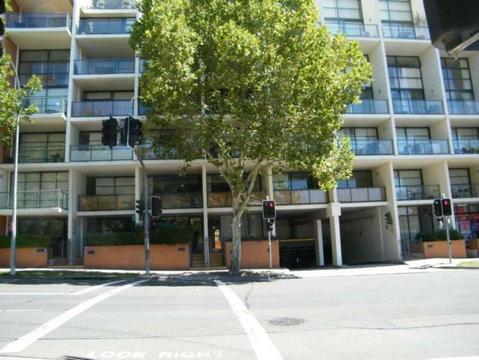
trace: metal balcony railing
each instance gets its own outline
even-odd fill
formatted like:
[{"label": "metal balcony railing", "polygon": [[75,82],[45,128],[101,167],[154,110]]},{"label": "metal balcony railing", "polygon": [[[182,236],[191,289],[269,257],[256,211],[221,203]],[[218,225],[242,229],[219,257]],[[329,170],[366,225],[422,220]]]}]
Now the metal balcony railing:
[{"label": "metal balcony railing", "polygon": [[425,27],[418,27],[413,25],[395,24],[382,24],[382,29],[384,38],[404,39],[423,40],[430,40],[429,28]]},{"label": "metal balcony railing", "polygon": [[50,163],[63,162],[65,158],[65,142],[50,142],[48,143],[28,143],[20,144],[19,153],[19,163]]},{"label": "metal balcony railing", "polygon": [[449,100],[448,103],[449,113],[455,115],[479,115],[479,101],[471,101],[453,100]]},{"label": "metal balcony railing", "polygon": [[479,139],[455,139],[453,145],[454,143],[454,150],[455,154],[478,154],[479,152]]},{"label": "metal balcony railing", "polygon": [[75,75],[85,75],[108,74],[131,74],[135,72],[135,59],[85,59],[83,60],[75,60],[74,65]]},{"label": "metal balcony railing", "polygon": [[35,105],[37,109],[36,114],[40,115],[51,114],[66,114],[67,106],[67,99],[64,97],[25,97],[23,101],[23,106],[27,107],[31,105]]},{"label": "metal balcony railing", "polygon": [[92,0],[91,3],[84,6],[85,8],[97,10],[127,10],[136,8],[136,0]]},{"label": "metal balcony railing", "polygon": [[48,28],[66,28],[70,29],[71,19],[68,13],[10,13],[6,15],[6,27],[16,29],[26,29],[33,28],[31,29]]},{"label": "metal balcony railing", "polygon": [[358,22],[326,21],[325,24],[329,31],[333,34],[339,34],[341,33],[347,36],[352,37],[377,38],[379,36],[378,29],[377,25],[369,24],[358,23]]},{"label": "metal balcony railing", "polygon": [[118,146],[111,148],[107,146],[99,145],[75,145],[71,146],[70,153],[70,162],[81,162],[104,161],[122,161],[133,160],[133,151],[130,147],[124,146]]},{"label": "metal balcony railing", "polygon": [[[231,192],[208,192],[208,207],[213,208],[228,207],[232,207],[232,197]],[[262,202],[265,198],[266,194],[263,192],[253,192],[251,198],[251,199],[248,205],[251,206],[261,206]]]},{"label": "metal balcony railing", "polygon": [[72,102],[72,117],[92,117],[111,116],[109,115],[118,116],[127,116],[133,113],[133,106],[130,100],[117,100],[95,101],[91,101],[78,101]]},{"label": "metal balcony railing", "polygon": [[79,196],[78,211],[107,211],[130,210],[135,210],[135,197],[132,193],[128,195],[103,195],[83,196]]},{"label": "metal balcony railing", "polygon": [[[17,208],[22,209],[36,209],[51,208],[68,209],[68,193],[65,191],[56,189],[58,190],[19,191],[17,192]],[[11,209],[13,201],[12,194],[8,192],[0,192],[0,209]]]},{"label": "metal balcony railing", "polygon": [[448,154],[450,153],[448,140],[438,140],[416,139],[410,139],[406,140],[398,139],[398,150],[400,155],[431,155]]},{"label": "metal balcony railing", "polygon": [[410,186],[399,186],[401,187],[396,186],[396,192],[397,200],[401,201],[410,200],[423,200],[439,198],[440,194],[440,189],[439,185],[412,185]]},{"label": "metal balcony railing", "polygon": [[356,155],[393,155],[393,144],[392,140],[351,140],[351,145],[352,149]]},{"label": "metal balcony railing", "polygon": [[385,189],[381,187],[369,187],[367,188],[347,188],[337,189],[337,196],[339,202],[349,203],[356,202],[369,202],[386,201]]},{"label": "metal balcony railing", "polygon": [[363,99],[360,103],[354,104],[350,104],[347,109],[348,114],[389,114],[389,109],[387,100]]},{"label": "metal balcony railing", "polygon": [[479,197],[479,184],[451,184],[452,197],[455,198],[466,198]]},{"label": "metal balcony railing", "polygon": [[444,112],[442,101],[436,100],[403,100],[393,99],[393,110],[395,114],[425,114],[432,115],[443,114]]},{"label": "metal balcony railing", "polygon": [[328,198],[327,193],[323,191],[318,189],[310,189],[306,190],[274,190],[274,198],[278,205],[290,205],[313,204],[323,204],[328,202]]},{"label": "metal balcony railing", "polygon": [[79,28],[78,33],[81,35],[102,35],[125,34],[130,34],[132,26],[135,21],[135,18],[110,18],[106,19],[102,18],[91,18],[89,19],[81,19]]}]

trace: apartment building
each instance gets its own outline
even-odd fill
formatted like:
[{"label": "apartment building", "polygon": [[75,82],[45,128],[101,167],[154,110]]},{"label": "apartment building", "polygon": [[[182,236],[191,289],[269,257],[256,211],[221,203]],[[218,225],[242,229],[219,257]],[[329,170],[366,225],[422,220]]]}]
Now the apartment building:
[{"label": "apartment building", "polygon": [[[373,67],[373,83],[364,89],[361,103],[351,105],[345,115],[341,136],[349,136],[355,154],[353,178],[339,182],[333,191],[323,192],[308,174],[291,171],[282,174],[262,175],[243,225],[243,237],[247,240],[266,240],[265,224],[261,218],[260,200],[268,195],[277,202],[277,220],[274,235],[279,241],[280,266],[304,267],[390,261],[421,255],[417,234],[432,232],[437,227],[432,212],[432,199],[444,194],[452,199],[454,207],[453,225],[468,238],[477,238],[479,229],[479,51],[466,51],[456,60],[432,47],[421,0],[319,0],[321,20],[333,33],[342,33],[357,42]],[[42,76],[44,89],[27,101],[39,106],[30,123],[22,123],[19,153],[18,234],[44,234],[50,237],[49,263],[82,263],[85,247],[95,234],[132,231],[140,220],[135,213],[135,200],[141,198],[142,174],[140,165],[131,149],[121,143],[113,149],[101,145],[101,121],[112,115],[120,119],[130,115],[141,118],[145,111],[138,102],[139,82],[143,66],[129,45],[129,31],[138,14],[134,0],[14,0],[14,13],[8,15],[5,47],[15,58],[21,83],[34,74]],[[188,223],[193,228],[188,247],[199,263],[207,265],[211,254],[222,257],[226,242],[231,240],[231,199],[226,185],[214,167],[201,160],[194,161],[184,177],[177,172],[182,163],[173,153],[147,153],[146,165],[150,191],[163,197],[163,222]],[[6,146],[0,166],[0,234],[8,234],[8,222],[11,215],[12,151]]]}]

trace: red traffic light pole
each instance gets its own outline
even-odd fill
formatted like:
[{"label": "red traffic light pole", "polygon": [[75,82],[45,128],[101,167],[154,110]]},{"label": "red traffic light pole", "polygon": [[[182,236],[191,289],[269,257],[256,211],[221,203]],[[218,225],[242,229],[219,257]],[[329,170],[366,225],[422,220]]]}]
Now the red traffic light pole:
[{"label": "red traffic light pole", "polygon": [[450,199],[446,199],[444,192],[442,195],[441,193],[441,203],[442,213],[445,219],[446,232],[448,247],[448,251],[449,263],[452,263],[452,245],[450,237],[449,227],[450,223],[450,216],[449,214],[445,215],[444,212],[444,208],[447,207],[450,209],[451,205],[450,203]]}]

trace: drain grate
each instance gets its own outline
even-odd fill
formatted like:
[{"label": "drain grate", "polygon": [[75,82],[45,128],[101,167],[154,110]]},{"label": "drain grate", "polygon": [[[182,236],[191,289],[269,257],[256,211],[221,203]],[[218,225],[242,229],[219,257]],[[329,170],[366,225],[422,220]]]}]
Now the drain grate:
[{"label": "drain grate", "polygon": [[281,318],[276,318],[269,320],[269,323],[276,326],[286,327],[291,326],[297,326],[302,324],[306,321],[304,319],[288,317],[279,317]]}]

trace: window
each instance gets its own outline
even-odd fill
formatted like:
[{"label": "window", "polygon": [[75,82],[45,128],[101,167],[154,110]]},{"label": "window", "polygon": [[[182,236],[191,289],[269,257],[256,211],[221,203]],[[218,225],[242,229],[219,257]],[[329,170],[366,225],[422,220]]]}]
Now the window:
[{"label": "window", "polygon": [[429,128],[397,128],[396,131],[396,135],[398,139],[403,140],[429,140],[430,138]]},{"label": "window", "polygon": [[412,12],[411,5],[409,0],[380,0],[379,2],[380,18],[383,23],[409,24],[413,25],[413,17]]},{"label": "window", "polygon": [[417,236],[417,234],[431,234],[434,230],[434,222],[432,214],[432,206],[414,206],[412,207],[398,207],[401,243],[403,256],[408,256],[412,253],[422,253],[421,240]]},{"label": "window", "polygon": [[393,100],[399,100],[403,99],[410,100],[423,100],[425,99],[423,87],[420,58],[416,57],[405,57],[387,56],[388,70],[392,96]]},{"label": "window", "polygon": [[456,229],[462,234],[463,234],[466,240],[472,239],[479,238],[479,205],[475,204],[469,205],[458,205],[454,206],[454,210],[456,223]]},{"label": "window", "polygon": [[[24,50],[20,52],[19,73],[20,82],[24,84],[29,80],[32,75],[38,75],[42,80],[44,89],[52,87],[67,87],[68,85],[70,58],[70,50]],[[36,96],[54,96],[56,95],[39,94]]]},{"label": "window", "polygon": [[[207,182],[207,187],[208,192],[230,192],[230,189],[226,182],[221,175],[208,175]],[[253,189],[253,192],[260,192],[262,189],[262,184],[261,177],[262,176],[258,175],[255,182]],[[243,176],[247,177],[247,173]]]},{"label": "window", "polygon": [[103,233],[128,232],[132,232],[135,230],[135,226],[134,217],[128,216],[118,216],[116,217],[106,217],[98,218],[100,217],[90,218],[86,218],[86,227],[87,233]]},{"label": "window", "polygon": [[79,145],[102,146],[102,133],[100,132],[80,132],[79,137]]},{"label": "window", "polygon": [[121,100],[126,100],[130,101],[134,95],[134,91],[125,90],[127,91],[88,91],[83,93],[83,100],[88,101],[100,101]]},{"label": "window", "polygon": [[151,186],[148,188],[153,189],[153,193],[160,194],[192,193],[201,193],[202,189],[201,180],[201,176],[191,175],[183,176],[185,177],[163,175],[165,176],[156,176],[152,178],[152,188]]},{"label": "window", "polygon": [[65,141],[65,133],[37,133],[31,134],[25,133],[20,136],[20,149],[19,160],[22,162],[57,162],[64,161]]},{"label": "window", "polygon": [[468,59],[462,58],[458,59],[450,58],[441,58],[441,64],[447,98],[449,100],[474,100],[474,95],[469,67]]},{"label": "window", "polygon": [[339,131],[340,136],[345,136],[350,138],[351,142],[362,141],[374,141],[378,139],[378,133],[376,128],[344,128]]},{"label": "window", "polygon": [[49,190],[53,190],[60,189],[58,190],[68,191],[68,172],[22,172],[18,174],[18,191],[32,191]]},{"label": "window", "polygon": [[362,17],[361,4],[360,0],[323,0],[323,6],[324,16],[327,21],[337,21],[358,22],[362,22]]},{"label": "window", "polygon": [[453,138],[456,140],[475,140],[479,139],[479,128],[452,128]]},{"label": "window", "polygon": [[354,170],[351,178],[346,180],[342,180],[338,181],[338,186],[337,184],[338,189],[357,188],[367,188],[373,186],[372,181],[372,175],[371,171],[367,170]]},{"label": "window", "polygon": [[87,195],[135,195],[135,177],[99,177],[95,178],[89,177],[91,178],[87,178]]},{"label": "window", "polygon": [[310,175],[306,173],[289,173],[285,174],[277,174],[273,176],[273,187],[274,191],[295,190],[299,190],[318,189],[318,184],[316,180]]},{"label": "window", "polygon": [[422,171],[420,170],[396,170],[394,171],[395,179],[395,186],[397,187],[418,186],[422,186]]},{"label": "window", "polygon": [[450,169],[449,172],[451,185],[470,185],[470,182],[469,169],[465,168],[467,169]]}]

